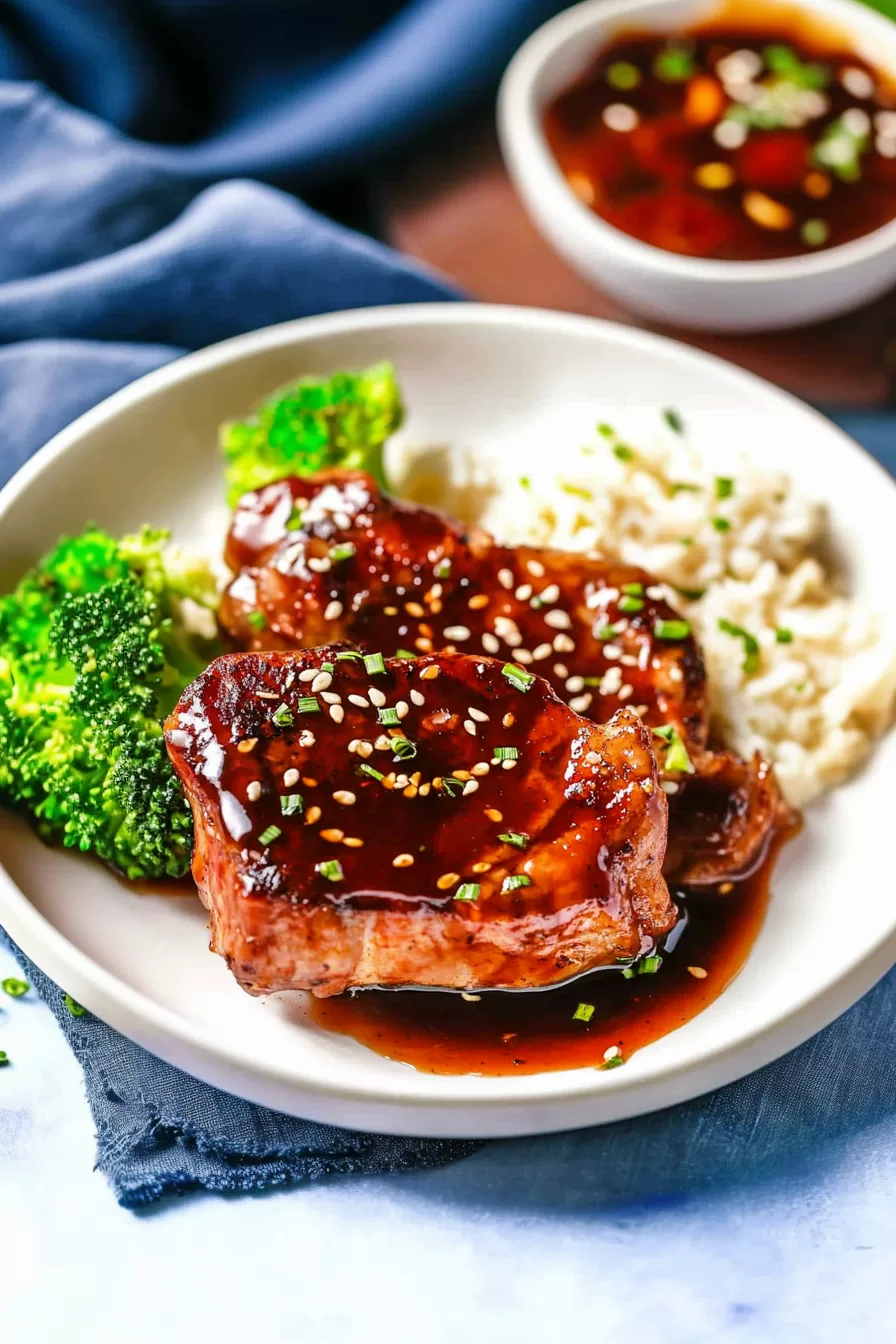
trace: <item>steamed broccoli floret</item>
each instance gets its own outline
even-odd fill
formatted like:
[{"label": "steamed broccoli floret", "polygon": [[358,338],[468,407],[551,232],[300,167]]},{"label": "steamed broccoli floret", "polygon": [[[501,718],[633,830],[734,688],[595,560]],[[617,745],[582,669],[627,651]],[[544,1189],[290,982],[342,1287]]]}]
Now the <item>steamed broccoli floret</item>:
[{"label": "steamed broccoli floret", "polygon": [[63,539],[20,583],[14,593],[0,598],[0,801],[30,813],[44,838],[93,853],[133,878],[180,876],[189,866],[192,843],[191,813],[166,755],[161,724],[184,688],[216,654],[215,643],[192,632],[185,621],[183,598],[206,607],[214,604],[215,584],[210,572],[182,567],[166,548],[169,533],[149,530],[118,540],[93,527],[79,537]]},{"label": "steamed broccoli floret", "polygon": [[233,507],[243,494],[289,475],[304,475],[331,466],[368,470],[380,486],[384,486],[383,449],[386,440],[401,424],[404,412],[393,365],[384,362],[359,373],[337,373],[325,381],[306,379],[277,392],[248,419],[226,423],[221,429],[221,448],[225,458],[229,505]]}]

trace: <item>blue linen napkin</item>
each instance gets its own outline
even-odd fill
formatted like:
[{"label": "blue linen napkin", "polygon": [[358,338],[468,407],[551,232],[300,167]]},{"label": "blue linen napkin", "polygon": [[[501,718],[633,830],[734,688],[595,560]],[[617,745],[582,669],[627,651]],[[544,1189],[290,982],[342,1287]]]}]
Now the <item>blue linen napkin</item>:
[{"label": "blue linen napkin", "polygon": [[[523,0],[423,0],[405,5],[372,0],[315,7],[228,0],[131,5],[125,0],[22,0],[0,20],[0,484],[58,429],[114,390],[190,348],[289,317],[369,304],[450,297],[452,292],[424,269],[333,223],[261,180],[216,180],[235,173],[304,188],[396,145],[486,86],[524,34],[558,5]],[[72,1018],[58,989],[14,948],[25,972],[49,1004],[81,1064],[98,1134],[98,1163],[122,1203],[136,1208],[173,1191],[257,1189],[337,1171],[382,1171],[443,1164],[476,1145],[385,1138],[342,1131],[265,1111],[196,1082],[141,1050],[90,1014]],[[553,1153],[586,1163],[589,1189],[631,1198],[704,1179],[746,1146],[757,1162],[793,1161],[795,1133],[802,1143],[876,1125],[885,1141],[892,1140],[896,1070],[884,1041],[896,1007],[896,976],[892,975],[849,1014],[787,1059],[715,1095],[638,1121],[550,1141]],[[890,417],[849,417],[846,426],[896,469],[896,427]],[[89,111],[75,110],[28,80],[41,79]]]}]

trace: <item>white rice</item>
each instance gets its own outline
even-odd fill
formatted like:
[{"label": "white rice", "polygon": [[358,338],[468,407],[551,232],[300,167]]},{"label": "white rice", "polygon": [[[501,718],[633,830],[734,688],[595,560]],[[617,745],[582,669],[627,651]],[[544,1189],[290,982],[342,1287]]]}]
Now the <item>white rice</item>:
[{"label": "white rice", "polygon": [[[842,593],[823,557],[826,523],[824,508],[801,497],[787,477],[744,459],[709,465],[679,433],[664,429],[639,439],[631,455],[616,456],[621,440],[597,434],[593,443],[578,449],[551,448],[525,476],[508,479],[506,467],[471,454],[454,456],[452,478],[408,472],[403,491],[479,522],[504,541],[554,546],[576,551],[598,550],[644,568],[668,585],[668,598],[691,622],[706,660],[714,729],[721,739],[745,756],[757,750],[773,763],[787,798],[798,807],[844,779],[859,766],[892,719],[896,697],[896,633],[882,619]],[[744,672],[744,640],[719,629],[721,619],[743,628],[758,640],[760,661],[756,674]],[[733,483],[731,495],[720,498],[717,478],[722,474]],[[703,590],[703,595],[690,601],[679,590]],[[791,642],[778,642],[777,631],[791,632]],[[714,521],[721,518],[730,526],[721,532]],[[674,491],[681,482],[697,488]]]}]

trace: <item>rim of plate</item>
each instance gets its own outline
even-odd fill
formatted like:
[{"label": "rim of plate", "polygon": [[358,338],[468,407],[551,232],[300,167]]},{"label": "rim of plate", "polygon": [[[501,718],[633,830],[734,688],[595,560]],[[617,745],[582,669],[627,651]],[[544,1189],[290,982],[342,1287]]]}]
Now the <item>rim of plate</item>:
[{"label": "rim of plate", "polygon": [[[771,1061],[825,1026],[872,986],[889,967],[892,958],[881,953],[896,935],[896,906],[891,925],[825,981],[796,996],[785,1011],[758,1006],[749,1026],[708,1047],[683,1049],[674,1063],[650,1064],[649,1052],[638,1051],[627,1070],[603,1073],[587,1068],[518,1076],[432,1075],[413,1070],[359,1087],[320,1079],[298,1067],[254,1061],[213,1032],[161,1005],[104,968],[70,942],[32,904],[0,864],[0,915],[11,935],[40,966],[44,956],[54,979],[67,974],[91,1011],[128,1036],[131,1022],[175,1039],[191,1051],[248,1076],[309,1095],[420,1110],[453,1109],[478,1110],[498,1104],[504,1109],[652,1092],[663,1079],[693,1077],[727,1054],[750,1052],[750,1061],[697,1088],[708,1091]],[[296,319],[234,337],[177,359],[125,386],[58,433],[24,465],[0,492],[0,524],[26,486],[92,430],[120,413],[204,371],[270,348],[350,331],[384,329],[398,325],[451,326],[470,324],[506,329],[538,327],[625,346],[635,355],[646,350],[674,358],[697,371],[707,369],[767,401],[795,407],[840,442],[843,452],[864,458],[879,476],[881,489],[891,490],[896,513],[896,483],[871,454],[820,413],[791,394],[722,359],[663,336],[600,319],[542,309],[457,302],[382,306]],[[682,1096],[655,1101],[653,1105],[669,1105]],[[538,1132],[532,1124],[513,1132]],[[617,1102],[612,1119],[622,1116]],[[818,1009],[807,1023],[807,1009]],[[103,998],[102,1010],[91,1006]],[[577,1123],[596,1123],[594,1116]]]}]

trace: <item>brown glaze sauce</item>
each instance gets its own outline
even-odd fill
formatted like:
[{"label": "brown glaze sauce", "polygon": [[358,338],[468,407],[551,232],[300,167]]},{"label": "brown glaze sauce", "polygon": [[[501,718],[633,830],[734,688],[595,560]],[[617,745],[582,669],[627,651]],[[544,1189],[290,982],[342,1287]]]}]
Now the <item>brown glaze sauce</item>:
[{"label": "brown glaze sauce", "polygon": [[[626,979],[616,971],[602,970],[550,991],[482,994],[477,1002],[464,1001],[459,995],[436,992],[372,990],[311,1001],[310,1019],[321,1027],[349,1036],[379,1054],[430,1073],[500,1076],[604,1066],[604,1052],[615,1046],[623,1058],[684,1025],[716,1000],[743,967],[762,925],[768,904],[774,863],[783,844],[795,834],[795,828],[777,834],[758,868],[724,896],[682,896],[687,922],[672,932],[658,973]],[[573,1015],[580,1003],[595,1007],[590,1021],[575,1020]],[[706,971],[705,977],[695,976],[689,968]]]},{"label": "brown glaze sauce", "polygon": [[575,83],[557,96],[545,112],[544,127],[551,149],[572,190],[594,212],[622,231],[663,250],[719,260],[754,261],[805,254],[859,238],[896,218],[896,85],[849,49],[847,36],[826,30],[797,8],[731,5],[706,24],[670,35],[629,31],[617,35]]}]

